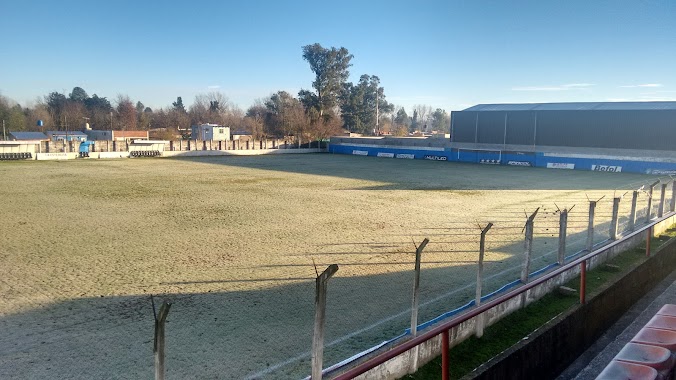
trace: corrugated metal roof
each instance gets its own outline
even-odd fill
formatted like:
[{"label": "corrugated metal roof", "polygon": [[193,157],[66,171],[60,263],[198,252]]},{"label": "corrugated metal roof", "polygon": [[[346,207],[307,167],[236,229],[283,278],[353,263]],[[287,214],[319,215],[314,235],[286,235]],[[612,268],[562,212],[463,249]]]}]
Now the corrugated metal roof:
[{"label": "corrugated metal roof", "polygon": [[676,102],[662,101],[660,102],[591,102],[551,103],[497,104],[480,104],[466,109],[463,111],[537,111],[560,110],[676,110]]},{"label": "corrugated metal roof", "polygon": [[44,133],[38,132],[9,132],[11,136],[12,136],[17,140],[48,140],[48,138]]}]

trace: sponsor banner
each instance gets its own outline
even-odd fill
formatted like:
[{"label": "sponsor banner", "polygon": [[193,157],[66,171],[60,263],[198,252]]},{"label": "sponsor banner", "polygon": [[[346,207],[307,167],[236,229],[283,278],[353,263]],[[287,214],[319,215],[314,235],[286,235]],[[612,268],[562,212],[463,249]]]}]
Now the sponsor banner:
[{"label": "sponsor banner", "polygon": [[352,153],[353,155],[357,155],[366,156],[368,155],[368,151],[360,150],[353,150]]},{"label": "sponsor banner", "polygon": [[619,166],[599,165],[598,165],[592,165],[591,168],[592,171],[613,172],[621,172],[623,167]]},{"label": "sponsor banner", "polygon": [[446,161],[449,159],[445,156],[431,155],[425,155],[424,158],[425,160],[442,161]]},{"label": "sponsor banner", "polygon": [[481,164],[495,165],[499,165],[501,161],[497,159],[482,159],[478,162]]},{"label": "sponsor banner", "polygon": [[508,160],[507,165],[516,166],[524,166],[529,167],[533,165],[530,162],[526,161],[509,161]]},{"label": "sponsor banner", "polygon": [[648,174],[659,175],[676,175],[676,170],[655,169],[654,169],[648,169],[646,173]]},{"label": "sponsor banner", "polygon": [[415,158],[414,154],[396,154],[396,156],[395,157],[399,159],[413,159]]},{"label": "sponsor banner", "polygon": [[394,158],[394,153],[380,152],[378,152],[377,155],[377,157],[383,157],[390,158]]},{"label": "sponsor banner", "polygon": [[573,169],[575,168],[575,164],[569,163],[547,163],[547,168],[562,169]]},{"label": "sponsor banner", "polygon": [[530,152],[512,151],[503,151],[502,154],[505,155],[519,155],[534,156],[534,152]]},{"label": "sponsor banner", "polygon": [[36,159],[39,160],[61,160],[74,159],[78,157],[79,153],[75,152],[68,152],[64,153],[62,152],[60,153],[36,153]]}]

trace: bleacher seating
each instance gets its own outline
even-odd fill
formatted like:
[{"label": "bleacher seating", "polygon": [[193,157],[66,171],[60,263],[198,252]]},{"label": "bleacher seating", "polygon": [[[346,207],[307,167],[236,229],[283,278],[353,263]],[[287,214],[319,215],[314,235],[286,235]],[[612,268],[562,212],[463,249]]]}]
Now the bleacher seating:
[{"label": "bleacher seating", "polygon": [[28,152],[22,152],[18,153],[0,153],[0,160],[16,160],[31,159],[32,157],[32,153]]},{"label": "bleacher seating", "polygon": [[643,379],[674,380],[676,372],[676,305],[666,304],[650,320],[622,349],[598,376],[596,380],[619,379]]},{"label": "bleacher seating", "polygon": [[157,150],[136,150],[130,152],[130,156],[133,157],[153,157],[160,156],[161,152]]}]

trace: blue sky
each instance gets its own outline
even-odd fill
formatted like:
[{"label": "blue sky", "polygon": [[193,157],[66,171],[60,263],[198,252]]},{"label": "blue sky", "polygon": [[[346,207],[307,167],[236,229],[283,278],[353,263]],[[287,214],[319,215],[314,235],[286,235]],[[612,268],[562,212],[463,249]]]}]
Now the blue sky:
[{"label": "blue sky", "polygon": [[24,105],[52,91],[68,93],[77,85],[89,93],[114,99],[117,94],[126,94],[152,108],[167,107],[180,95],[188,105],[197,93],[220,91],[242,109],[280,89],[295,94],[302,88],[310,89],[313,75],[301,55],[301,46],[317,42],[325,46],[346,47],[354,56],[350,79],[356,81],[361,74],[379,75],[388,100],[409,110],[416,103],[452,111],[480,103],[651,100],[676,100],[676,0],[590,1],[350,1],[134,1],[0,1],[2,48],[0,56],[0,93]]}]

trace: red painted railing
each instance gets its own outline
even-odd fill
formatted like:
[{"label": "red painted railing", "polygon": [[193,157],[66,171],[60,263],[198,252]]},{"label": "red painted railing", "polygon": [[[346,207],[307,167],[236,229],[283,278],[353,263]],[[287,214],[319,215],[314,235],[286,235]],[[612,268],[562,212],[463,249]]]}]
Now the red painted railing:
[{"label": "red painted railing", "polygon": [[620,240],[616,240],[570,262],[519,287],[505,294],[483,304],[476,308],[455,317],[429,330],[378,355],[335,377],[335,380],[349,380],[366,372],[441,334],[443,338],[442,347],[442,380],[448,380],[450,365],[448,355],[449,330],[470,319],[475,317],[488,310],[512,299],[520,296],[529,290],[574,268],[579,265],[581,270],[580,282],[580,302],[585,303],[586,281],[585,273],[588,260],[601,254],[635,236],[645,233],[647,234],[646,255],[650,257],[650,238],[654,225],[673,216],[673,212],[647,224],[624,236]]}]

